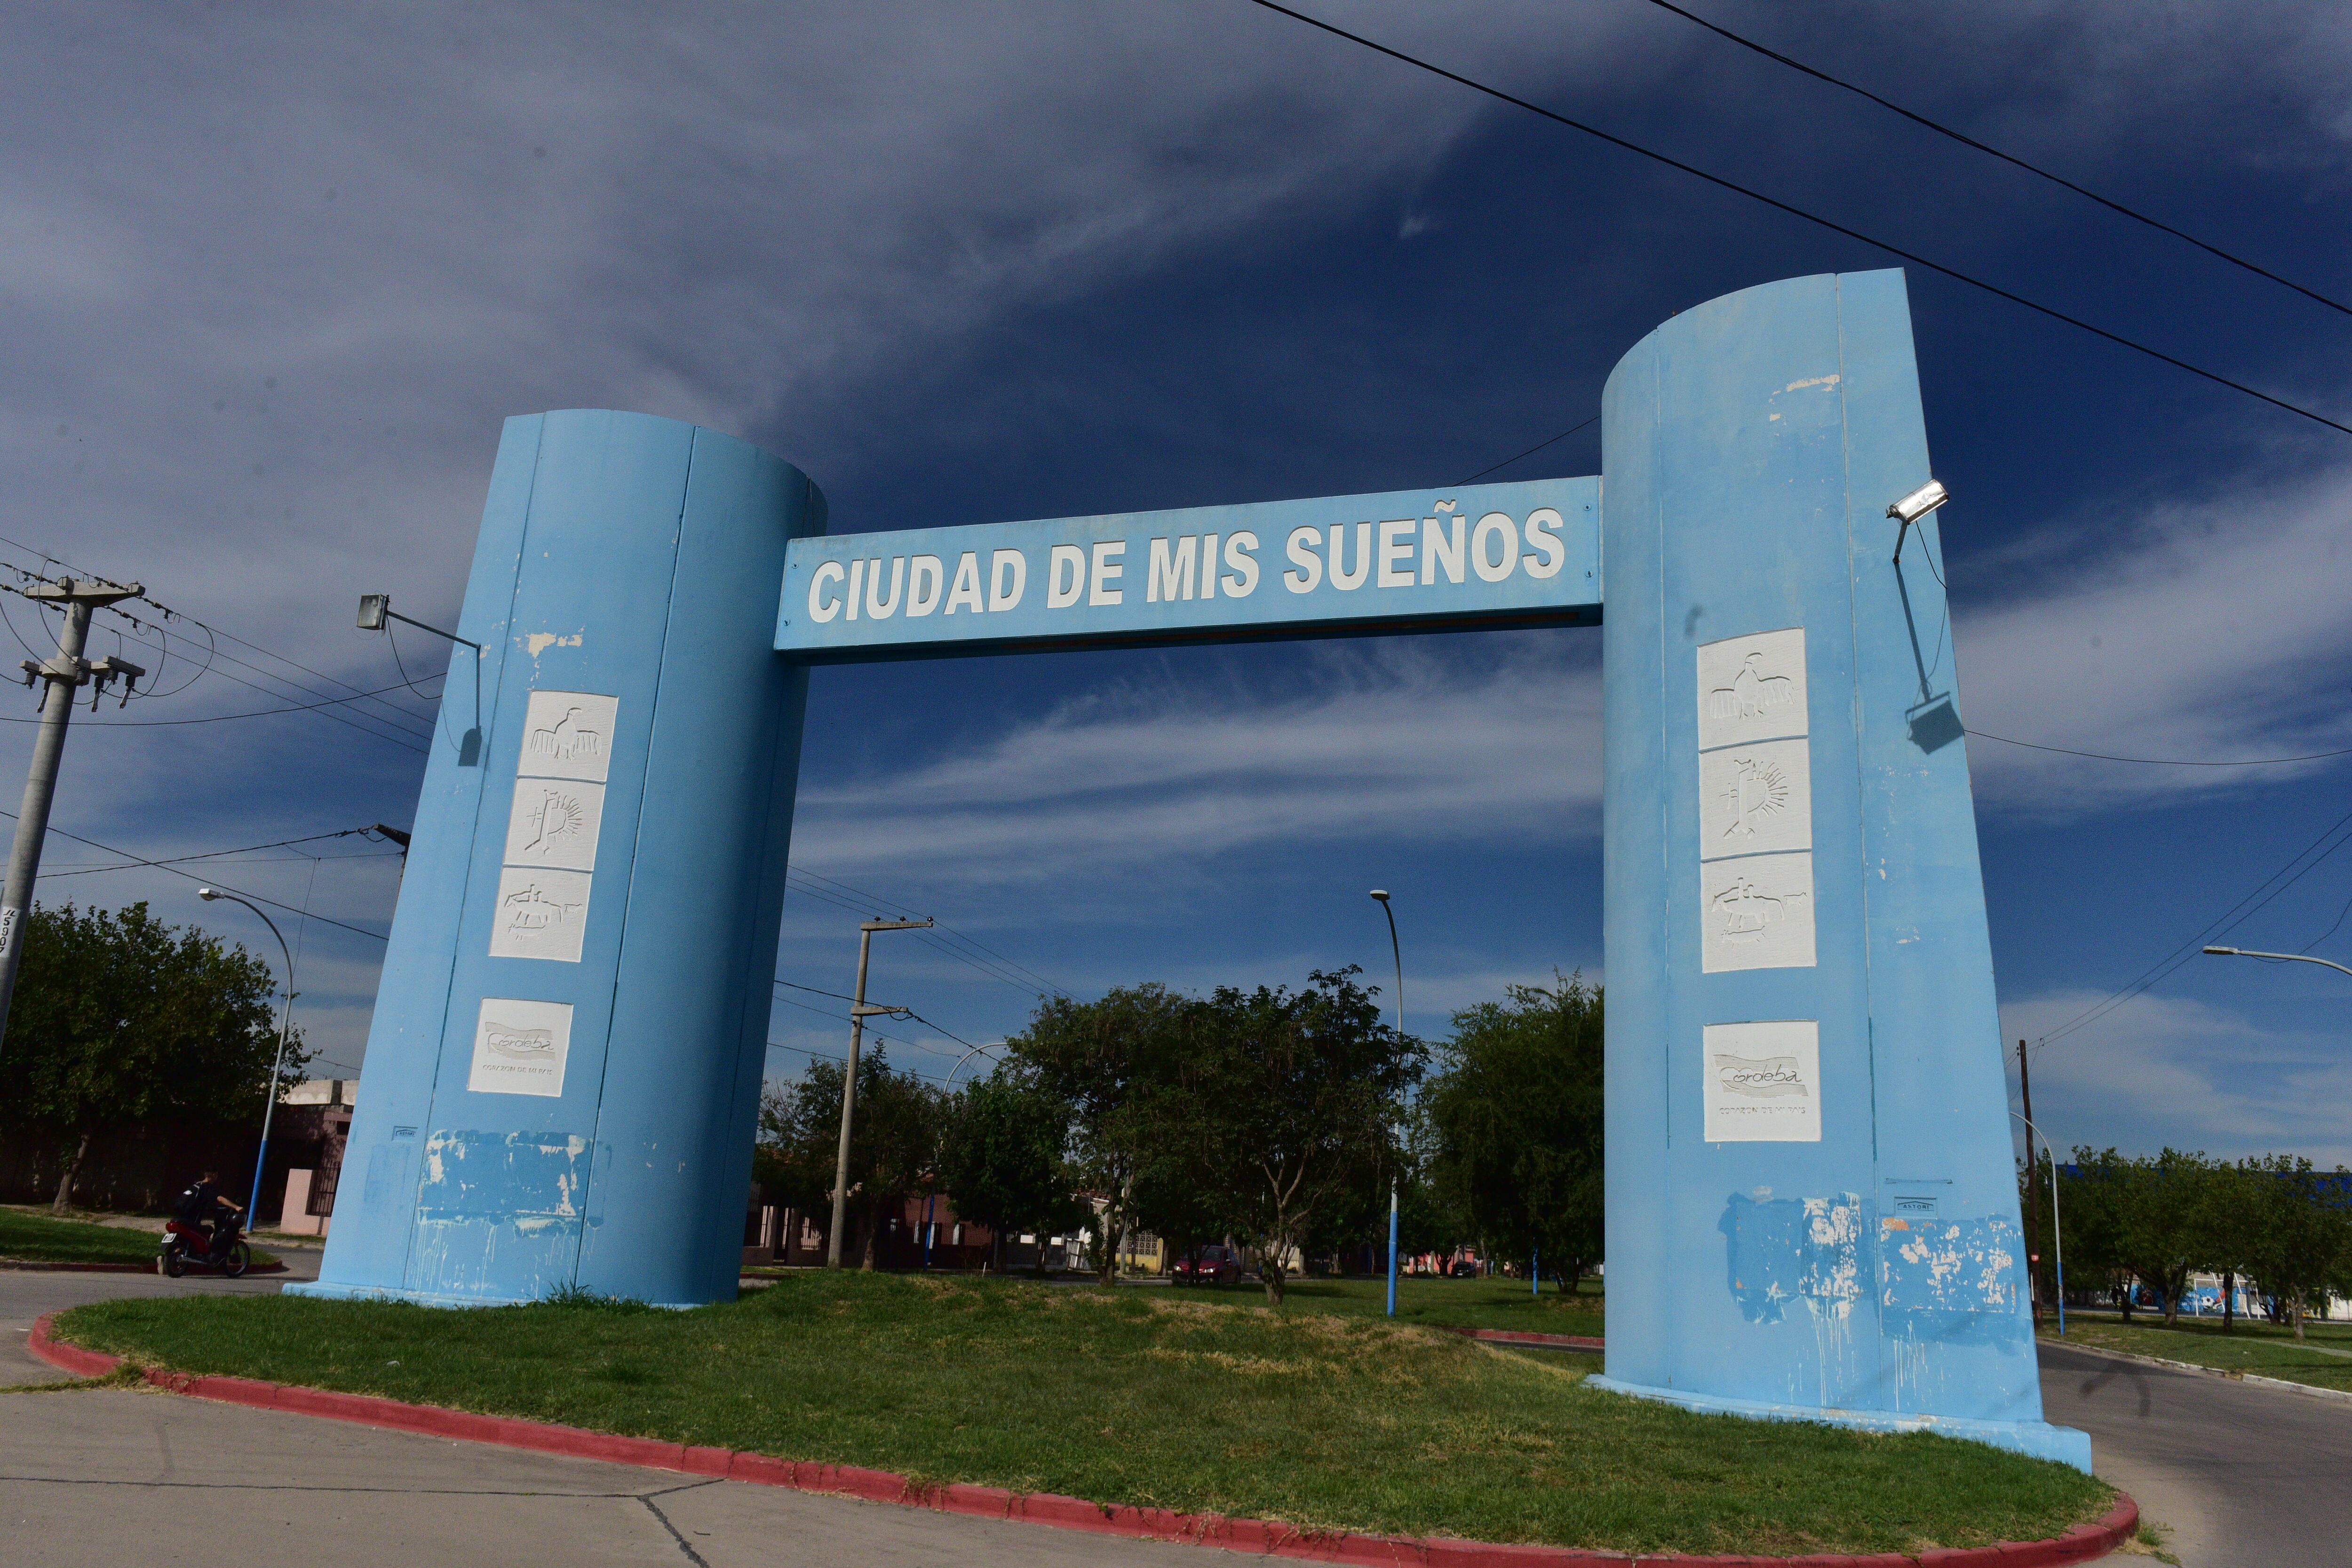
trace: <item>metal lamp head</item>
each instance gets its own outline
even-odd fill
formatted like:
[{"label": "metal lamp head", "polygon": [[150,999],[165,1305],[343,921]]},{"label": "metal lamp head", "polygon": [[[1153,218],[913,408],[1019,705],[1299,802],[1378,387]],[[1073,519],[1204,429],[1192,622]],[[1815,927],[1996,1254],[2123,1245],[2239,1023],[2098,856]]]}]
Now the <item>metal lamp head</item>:
[{"label": "metal lamp head", "polygon": [[366,594],[360,597],[357,622],[358,630],[384,630],[389,604],[389,594]]},{"label": "metal lamp head", "polygon": [[217,900],[221,895],[215,889],[208,887],[202,887],[197,889],[197,897],[205,901],[212,901]]},{"label": "metal lamp head", "polygon": [[1906,525],[1916,523],[1948,500],[1948,492],[1939,480],[1931,480],[1891,504],[1886,514]]},{"label": "metal lamp head", "polygon": [[1370,897],[1385,904],[1389,901],[1391,895],[1387,889],[1372,889],[1370,893]]}]

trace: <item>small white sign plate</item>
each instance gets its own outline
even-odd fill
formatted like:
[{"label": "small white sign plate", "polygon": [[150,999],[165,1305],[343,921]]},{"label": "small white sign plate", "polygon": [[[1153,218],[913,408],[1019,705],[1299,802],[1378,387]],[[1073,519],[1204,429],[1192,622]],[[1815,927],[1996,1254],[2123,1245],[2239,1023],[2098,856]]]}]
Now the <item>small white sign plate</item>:
[{"label": "small white sign plate", "polygon": [[551,867],[584,871],[593,870],[604,795],[604,785],[579,781],[520,778],[516,783],[503,862],[511,867]]},{"label": "small white sign plate", "polygon": [[501,870],[489,948],[490,956],[542,959],[576,963],[581,959],[590,893],[591,876],[580,871],[509,867]]},{"label": "small white sign plate", "polygon": [[1745,636],[1703,645],[1697,650],[1697,721],[1699,750],[1809,734],[1804,632],[1799,627]]},{"label": "small white sign plate", "polygon": [[1809,741],[1800,739],[1737,745],[1699,755],[1701,858],[1704,861],[1732,856],[1811,848],[1811,822]]},{"label": "small white sign plate", "polygon": [[1808,1020],[1749,1022],[1704,1026],[1703,1051],[1705,1139],[1709,1142],[1791,1141],[1818,1142],[1822,1138],[1817,1022]]},{"label": "small white sign plate", "polygon": [[535,691],[530,697],[517,773],[521,775],[604,783],[608,777],[617,712],[616,697],[564,691]]},{"label": "small white sign plate", "polygon": [[570,1004],[488,997],[482,999],[467,1089],[474,1092],[557,1096],[562,1094],[573,1008]]},{"label": "small white sign plate", "polygon": [[1811,857],[1808,852],[1753,856],[1706,863],[1700,868],[1703,973],[1714,973],[1763,968],[1810,967],[1816,963]]}]

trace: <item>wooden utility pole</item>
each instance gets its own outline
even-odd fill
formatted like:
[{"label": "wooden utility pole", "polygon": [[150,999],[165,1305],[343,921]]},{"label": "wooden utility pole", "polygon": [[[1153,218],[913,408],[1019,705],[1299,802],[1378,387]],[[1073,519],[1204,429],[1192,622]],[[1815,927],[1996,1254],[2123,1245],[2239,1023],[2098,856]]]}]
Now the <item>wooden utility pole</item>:
[{"label": "wooden utility pole", "polygon": [[2032,1311],[2036,1332],[2041,1326],[2042,1306],[2038,1257],[2039,1228],[2038,1169],[2031,1100],[2027,1042],[2021,1038],[2017,1047],[2021,1078],[2021,1090],[2026,1131],[2026,1172],[2025,1175],[2029,1278],[2032,1292]]},{"label": "wooden utility pole", "polygon": [[832,1226],[827,1247],[826,1268],[841,1268],[846,1220],[856,1082],[865,1022],[868,1016],[903,1015],[907,1008],[867,1005],[866,995],[871,936],[875,931],[927,928],[935,923],[930,917],[919,921],[867,921],[860,923],[861,939],[855,1000],[851,1013],[852,1033],[845,1075],[835,1187],[832,1196]]},{"label": "wooden utility pole", "polygon": [[65,578],[37,582],[18,591],[26,599],[63,610],[56,656],[44,662],[22,661],[26,685],[43,682],[38,728],[4,887],[0,887],[0,1039],[5,1033],[24,950],[24,932],[34,893],[72,705],[79,688],[93,682],[92,709],[110,681],[121,679],[125,703],[145,670],[112,656],[93,661],[82,657],[94,610],[144,594],[141,584],[120,584],[100,580]]}]

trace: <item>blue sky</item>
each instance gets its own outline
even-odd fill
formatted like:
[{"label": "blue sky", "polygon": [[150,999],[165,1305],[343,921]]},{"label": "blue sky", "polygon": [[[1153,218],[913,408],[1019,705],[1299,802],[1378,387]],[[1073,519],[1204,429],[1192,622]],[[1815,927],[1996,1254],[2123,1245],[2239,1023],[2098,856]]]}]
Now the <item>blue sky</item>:
[{"label": "blue sky", "polygon": [[[321,712],[168,725],[403,679],[384,640],[355,632],[361,590],[388,589],[404,612],[453,616],[501,416],[606,405],[695,419],[801,464],[845,532],[1454,483],[1596,413],[1613,361],[1691,303],[1762,280],[1888,264],[1884,254],[1480,98],[1239,1],[643,9],[24,7],[0,64],[0,435],[11,500],[0,558],[42,552],[149,584],[178,692],[76,721],[57,826],[151,858],[406,823],[429,703],[408,689]],[[1365,889],[1393,889],[1412,1022],[1581,968],[1599,978],[1598,637],[1577,630],[820,669],[812,686],[795,865],[900,906],[1074,993],[1160,978],[1188,987],[1361,963],[1386,984],[1387,931]],[[2352,439],[1916,270],[1914,300],[1965,716],[1975,730],[2086,752],[2212,762],[2352,747]],[[2352,423],[2351,320],[1632,0],[1477,5],[1328,0],[1318,13]],[[1707,3],[1705,15],[2345,299],[2352,295],[2352,23],[2339,7]],[[2348,759],[2251,769],[2144,767],[1970,742],[2005,1029],[2038,1038],[2134,980],[2351,809]],[[2351,980],[2314,966],[2197,959],[2034,1059],[2037,1117],[2063,1141],[2352,1158]],[[398,859],[358,837],[190,868],[318,915],[301,940],[299,1018],[339,1069],[356,1069]],[[1018,1027],[1034,985],[910,937],[878,938],[874,991],[937,1026],[889,1026],[896,1060],[943,1073],[961,1047]],[[245,913],[152,870],[89,871],[112,858],[53,840],[42,896],[131,900],[268,947]],[[2352,902],[2352,857],[2330,858],[2226,939],[2300,948]],[[782,976],[848,988],[854,916],[798,890],[788,900]],[[840,1050],[839,1004],[777,1009],[772,1070]],[[1494,477],[1597,472],[1597,426]],[[445,660],[426,638],[398,649],[426,694]],[[29,726],[0,724],[0,777],[16,776]]]}]

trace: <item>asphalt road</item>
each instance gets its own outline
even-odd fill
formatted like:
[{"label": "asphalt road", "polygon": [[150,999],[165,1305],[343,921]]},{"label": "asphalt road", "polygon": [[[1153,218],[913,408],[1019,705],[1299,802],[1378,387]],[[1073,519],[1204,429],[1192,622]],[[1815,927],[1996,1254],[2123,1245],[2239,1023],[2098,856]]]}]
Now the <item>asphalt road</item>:
[{"label": "asphalt road", "polygon": [[2046,1418],[2090,1432],[2097,1473],[2135,1497],[2146,1516],[2173,1530],[2169,1549],[2189,1568],[2344,1568],[2352,1563],[2352,1405],[2043,1343],[2040,1357]]},{"label": "asphalt road", "polygon": [[[9,1564],[219,1564],[226,1568],[548,1559],[578,1565],[900,1563],[1183,1565],[1219,1561],[1193,1548],[1103,1539],[1026,1525],[997,1524],[635,1468],[521,1453],[133,1390],[0,1393],[0,1561]],[[2092,1433],[2099,1474],[2135,1495],[2148,1517],[2174,1529],[2171,1549],[2188,1568],[2352,1568],[2352,1405],[2044,1345],[2041,1360],[2048,1418]],[[24,1336],[40,1313],[120,1295],[268,1291],[315,1270],[316,1254],[290,1253],[291,1275],[230,1282],[213,1278],[0,1271],[0,1385],[63,1378],[24,1351]]]}]

